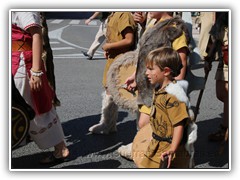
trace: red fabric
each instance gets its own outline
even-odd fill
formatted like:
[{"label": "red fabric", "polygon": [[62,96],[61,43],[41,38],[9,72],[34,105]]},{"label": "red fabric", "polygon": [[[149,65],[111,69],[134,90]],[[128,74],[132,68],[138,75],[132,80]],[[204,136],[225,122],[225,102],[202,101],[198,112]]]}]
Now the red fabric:
[{"label": "red fabric", "polygon": [[222,49],[223,55],[223,59],[225,64],[228,65],[228,57],[229,59],[228,54],[228,44],[227,46],[223,46]]},{"label": "red fabric", "polygon": [[32,96],[34,100],[33,102],[34,104],[34,108],[37,114],[41,114],[50,111],[52,107],[52,101],[55,94],[51,87],[49,86],[47,78],[46,73],[44,70],[44,66],[43,69],[44,74],[42,76],[42,87],[40,91],[31,91]]},{"label": "red fabric", "polygon": [[[52,107],[52,101],[55,94],[51,87],[49,86],[45,70],[43,65],[42,69],[44,74],[42,76],[42,87],[40,91],[31,91],[31,95],[33,99],[34,109],[36,113],[37,114],[41,114],[50,111]],[[31,77],[30,70],[32,67],[32,51],[22,51],[24,52],[16,51],[12,52],[12,73],[14,77],[19,67],[20,59],[20,54],[23,53],[25,63],[28,76],[29,77]],[[12,25],[12,40],[30,41],[32,38],[30,34],[28,32],[24,31],[15,25]]]},{"label": "red fabric", "polygon": [[32,66],[32,51],[26,51],[22,52],[18,51],[14,51],[14,53],[12,50],[12,73],[14,77],[16,73],[18,68],[19,68],[20,58],[20,54],[23,53],[25,63],[27,72],[29,77],[30,77],[30,70]]},{"label": "red fabric", "polygon": [[31,41],[32,39],[31,34],[29,32],[25,31],[19,27],[13,24],[12,25],[12,41],[18,40],[25,41]]}]

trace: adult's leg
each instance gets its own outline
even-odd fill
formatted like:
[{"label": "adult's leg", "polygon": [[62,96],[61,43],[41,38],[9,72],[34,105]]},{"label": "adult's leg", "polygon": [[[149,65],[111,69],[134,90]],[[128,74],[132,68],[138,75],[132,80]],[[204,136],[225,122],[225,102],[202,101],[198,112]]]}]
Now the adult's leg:
[{"label": "adult's leg", "polygon": [[228,116],[228,83],[227,81],[217,80],[216,83],[216,95],[218,99],[224,103],[223,114],[223,119],[222,123],[221,123],[219,128],[216,132],[209,135],[208,138],[211,141],[220,141],[224,140],[228,126],[229,121]]},{"label": "adult's leg", "polygon": [[89,49],[87,53],[89,56],[93,57],[94,54],[98,48],[103,42],[105,40],[105,36],[103,28],[105,27],[103,27],[104,25],[103,21],[100,25],[99,29],[95,37],[95,39]]},{"label": "adult's leg", "polygon": [[228,127],[228,113],[229,115],[228,108],[229,110],[228,105],[228,83],[227,81],[217,80],[216,83],[216,94],[218,99],[224,103],[223,113],[224,111],[223,121],[222,125],[225,127]]}]

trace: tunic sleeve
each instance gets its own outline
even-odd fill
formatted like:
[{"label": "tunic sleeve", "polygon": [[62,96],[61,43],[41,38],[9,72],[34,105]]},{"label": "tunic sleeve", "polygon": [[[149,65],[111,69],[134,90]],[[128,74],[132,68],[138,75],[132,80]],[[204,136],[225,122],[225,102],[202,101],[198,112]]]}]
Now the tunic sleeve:
[{"label": "tunic sleeve", "polygon": [[17,15],[22,28],[25,30],[26,30],[30,27],[34,26],[38,26],[41,27],[40,22],[40,13],[38,12],[16,12],[16,16]]},{"label": "tunic sleeve", "polygon": [[184,102],[180,102],[175,96],[170,97],[167,103],[167,110],[168,116],[173,126],[187,118],[189,118],[189,116],[187,112],[187,108],[185,103]]},{"label": "tunic sleeve", "polygon": [[177,51],[178,50],[184,47],[189,47],[187,45],[187,41],[184,31],[181,36],[175,39],[172,44],[173,49]]},{"label": "tunic sleeve", "polygon": [[127,28],[128,27],[132,27],[130,28],[134,29],[135,23],[133,19],[133,18],[130,13],[122,13],[120,16],[119,22],[121,23],[118,23],[118,27],[120,33],[121,32]]}]

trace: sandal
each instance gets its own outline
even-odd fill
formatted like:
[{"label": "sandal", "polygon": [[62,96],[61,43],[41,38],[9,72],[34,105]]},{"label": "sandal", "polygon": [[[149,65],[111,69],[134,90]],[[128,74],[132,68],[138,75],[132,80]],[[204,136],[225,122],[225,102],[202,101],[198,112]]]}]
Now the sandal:
[{"label": "sandal", "polygon": [[40,161],[40,164],[58,164],[66,161],[68,157],[69,156],[58,158],[53,155],[55,154],[51,154],[51,155],[45,158]]},{"label": "sandal", "polygon": [[217,132],[213,133],[208,136],[209,141],[223,141],[225,139],[225,135],[227,130],[227,128],[222,125],[221,124]]}]

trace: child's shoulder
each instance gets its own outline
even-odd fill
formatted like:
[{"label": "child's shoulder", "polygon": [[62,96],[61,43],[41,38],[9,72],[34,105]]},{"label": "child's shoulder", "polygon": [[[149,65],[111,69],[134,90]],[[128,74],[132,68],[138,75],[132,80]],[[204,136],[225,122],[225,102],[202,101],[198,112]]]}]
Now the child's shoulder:
[{"label": "child's shoulder", "polygon": [[130,17],[128,16],[132,17],[131,13],[129,12],[116,12],[114,15],[119,18],[122,17]]}]

